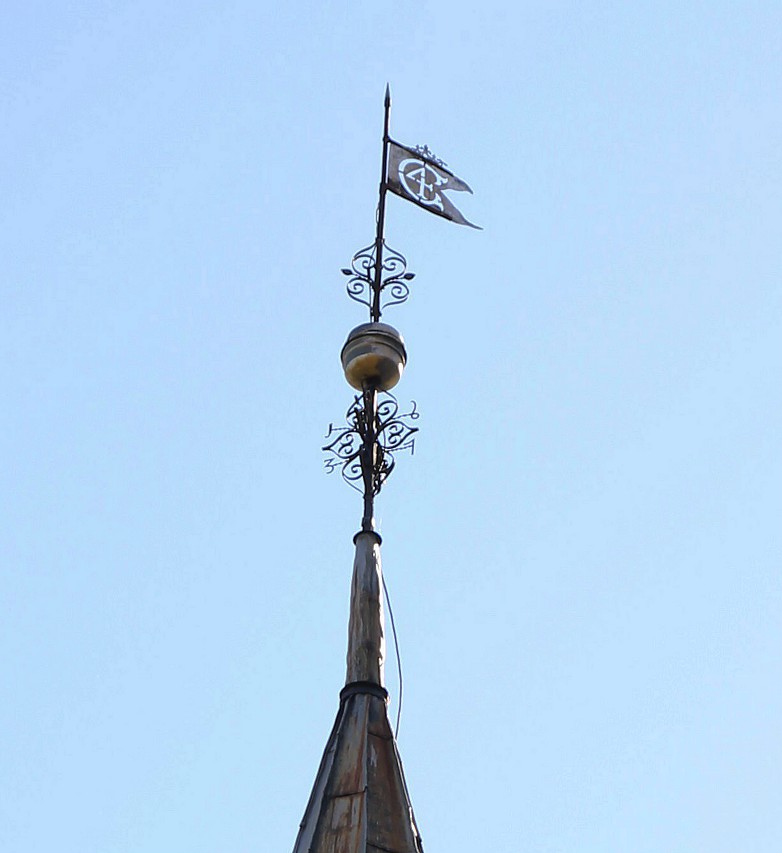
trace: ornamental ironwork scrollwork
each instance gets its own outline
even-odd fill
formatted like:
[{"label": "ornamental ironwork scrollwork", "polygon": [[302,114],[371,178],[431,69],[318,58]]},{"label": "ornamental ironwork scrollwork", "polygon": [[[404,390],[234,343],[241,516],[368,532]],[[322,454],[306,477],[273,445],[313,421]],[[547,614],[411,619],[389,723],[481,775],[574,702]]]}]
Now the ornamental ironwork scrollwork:
[{"label": "ornamental ironwork scrollwork", "polygon": [[[410,292],[408,282],[415,278],[415,273],[407,272],[407,262],[402,254],[388,247],[383,241],[383,246],[380,283],[381,309],[406,302]],[[353,256],[350,268],[342,268],[342,274],[349,277],[346,286],[347,293],[350,298],[371,309],[376,277],[376,268],[377,246],[373,244],[360,250]]]},{"label": "ornamental ironwork scrollwork", "polygon": [[429,149],[428,145],[424,144],[425,145],[417,145],[412,149],[424,158],[429,160],[439,166],[447,168],[447,163],[438,157]]},{"label": "ornamental ironwork scrollwork", "polygon": [[[372,460],[371,482],[373,495],[377,495],[395,466],[395,453],[409,450],[414,453],[416,427],[412,423],[419,418],[416,403],[412,402],[410,411],[400,413],[398,401],[389,392],[383,392],[378,401],[374,416],[374,442]],[[362,396],[357,395],[346,414],[346,426],[340,428],[330,424],[326,439],[332,439],[322,448],[326,455],[324,466],[328,474],[340,468],[344,480],[359,493],[363,491],[364,472],[362,452],[369,433],[369,422]]]}]

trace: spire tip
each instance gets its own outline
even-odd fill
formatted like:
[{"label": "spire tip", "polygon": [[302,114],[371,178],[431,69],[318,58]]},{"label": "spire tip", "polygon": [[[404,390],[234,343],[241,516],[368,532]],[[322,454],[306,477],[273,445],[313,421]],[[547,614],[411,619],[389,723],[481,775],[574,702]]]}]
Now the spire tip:
[{"label": "spire tip", "polygon": [[391,103],[391,99],[390,86],[388,82],[386,86],[385,97],[385,106],[390,108]]}]

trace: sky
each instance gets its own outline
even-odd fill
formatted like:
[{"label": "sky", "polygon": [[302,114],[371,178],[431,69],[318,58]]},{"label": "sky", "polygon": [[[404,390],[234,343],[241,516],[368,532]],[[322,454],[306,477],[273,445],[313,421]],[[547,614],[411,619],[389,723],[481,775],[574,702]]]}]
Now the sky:
[{"label": "sky", "polygon": [[[343,686],[353,536],[361,520],[361,497],[324,469],[320,446],[353,400],[338,363],[341,344],[365,313],[346,296],[340,268],[373,239],[385,84],[392,89],[391,135],[408,145],[426,144],[475,190],[452,198],[481,232],[444,221],[394,196],[388,201],[386,238],[416,272],[410,300],[383,315],[404,334],[410,361],[396,395],[422,412],[414,456],[401,458],[378,501],[384,567],[399,634],[405,686],[399,745],[426,851],[516,853],[777,853],[782,847],[782,696],[780,558],[782,271],[782,6],[769,2],[309,2],[9,2],[0,11],[1,197],[0,443],[0,848],[6,853],[230,853],[291,850]],[[386,672],[394,718],[400,691],[392,652]]]}]

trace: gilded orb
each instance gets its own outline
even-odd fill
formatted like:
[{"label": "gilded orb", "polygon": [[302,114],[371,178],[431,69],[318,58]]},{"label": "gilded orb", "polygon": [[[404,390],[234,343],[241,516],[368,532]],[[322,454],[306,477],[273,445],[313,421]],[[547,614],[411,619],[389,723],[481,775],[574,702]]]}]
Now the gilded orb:
[{"label": "gilded orb", "polygon": [[399,381],[406,363],[407,356],[403,340],[398,331],[388,324],[377,322],[361,324],[351,331],[341,351],[341,360],[346,379],[351,386],[358,390],[368,387],[373,387],[378,390],[387,391],[394,387]]}]

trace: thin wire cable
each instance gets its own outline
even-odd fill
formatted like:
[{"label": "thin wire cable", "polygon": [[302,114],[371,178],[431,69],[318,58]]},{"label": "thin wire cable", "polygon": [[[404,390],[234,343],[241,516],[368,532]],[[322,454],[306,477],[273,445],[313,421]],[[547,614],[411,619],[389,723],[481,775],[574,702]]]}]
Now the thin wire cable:
[{"label": "thin wire cable", "polygon": [[397,634],[391,601],[385,579],[385,575],[382,574],[383,589],[389,612],[394,643],[398,675],[399,692],[397,708],[397,715],[395,729],[395,738],[398,738],[402,710],[403,698],[403,685],[402,666]]}]

